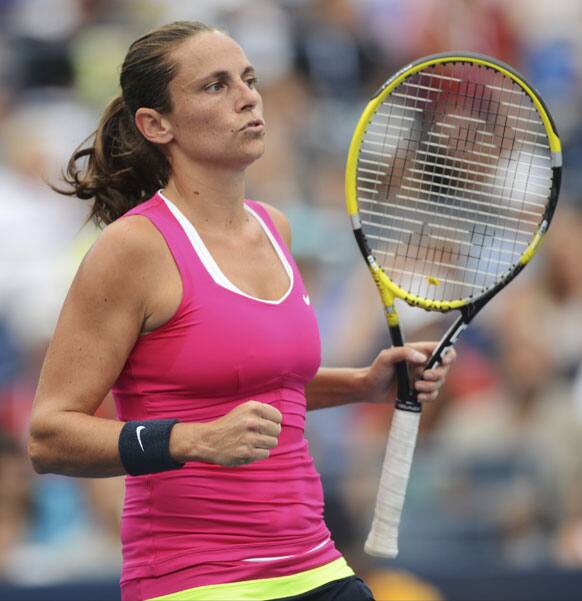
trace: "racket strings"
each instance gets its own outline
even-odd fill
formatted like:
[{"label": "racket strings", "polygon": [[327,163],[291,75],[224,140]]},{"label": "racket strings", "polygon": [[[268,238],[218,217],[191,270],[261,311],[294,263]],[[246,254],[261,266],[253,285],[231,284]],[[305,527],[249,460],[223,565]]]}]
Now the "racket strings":
[{"label": "racket strings", "polygon": [[362,227],[374,256],[390,278],[407,292],[432,300],[450,300],[475,296],[492,287],[513,268],[537,231],[547,203],[552,177],[549,146],[544,126],[530,97],[510,78],[493,69],[467,62],[435,65],[408,77],[387,96],[372,118],[362,140],[357,169],[357,189]]}]

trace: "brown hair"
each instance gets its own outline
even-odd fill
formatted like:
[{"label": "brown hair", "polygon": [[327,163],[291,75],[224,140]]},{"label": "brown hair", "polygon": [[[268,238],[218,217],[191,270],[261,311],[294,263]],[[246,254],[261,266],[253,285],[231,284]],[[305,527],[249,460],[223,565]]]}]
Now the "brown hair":
[{"label": "brown hair", "polygon": [[[121,95],[113,99],[104,110],[97,128],[74,152],[69,161],[63,177],[69,188],[65,189],[53,188],[58,192],[83,199],[95,198],[89,218],[98,224],[107,225],[138,204],[148,199],[161,187],[165,186],[170,176],[170,164],[162,151],[143,137],[133,122],[135,113],[139,107],[152,108],[163,114],[170,112],[172,107],[168,87],[176,72],[176,64],[171,62],[170,53],[182,42],[197,33],[216,30],[200,22],[180,21],[157,28],[134,41],[129,48],[121,69],[120,79]],[[76,163],[84,158],[81,167]],[[85,146],[91,139],[93,144]]]}]

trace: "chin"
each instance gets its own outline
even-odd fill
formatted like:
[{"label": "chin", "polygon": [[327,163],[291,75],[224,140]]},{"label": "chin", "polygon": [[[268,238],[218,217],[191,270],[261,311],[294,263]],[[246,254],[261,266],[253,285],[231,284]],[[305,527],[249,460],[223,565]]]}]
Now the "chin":
[{"label": "chin", "polygon": [[264,143],[259,144],[261,145],[257,144],[255,148],[246,148],[243,153],[242,161],[245,167],[247,167],[263,156],[265,150]]}]

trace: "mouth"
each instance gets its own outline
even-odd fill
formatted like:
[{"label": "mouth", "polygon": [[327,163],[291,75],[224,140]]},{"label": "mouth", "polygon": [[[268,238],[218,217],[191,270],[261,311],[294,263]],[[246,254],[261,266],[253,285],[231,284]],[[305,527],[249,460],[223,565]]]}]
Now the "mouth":
[{"label": "mouth", "polygon": [[263,129],[264,127],[264,121],[260,119],[256,119],[246,123],[241,129],[240,131],[259,131]]}]

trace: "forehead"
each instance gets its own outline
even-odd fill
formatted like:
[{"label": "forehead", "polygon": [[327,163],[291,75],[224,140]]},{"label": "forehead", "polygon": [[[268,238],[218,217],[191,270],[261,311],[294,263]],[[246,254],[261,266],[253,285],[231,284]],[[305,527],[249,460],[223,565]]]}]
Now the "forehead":
[{"label": "forehead", "polygon": [[249,65],[249,61],[241,47],[231,37],[217,31],[199,33],[189,38],[173,51],[171,56],[176,62],[177,67],[175,79],[177,83],[187,84],[196,79],[202,78],[216,71],[243,70]]}]

